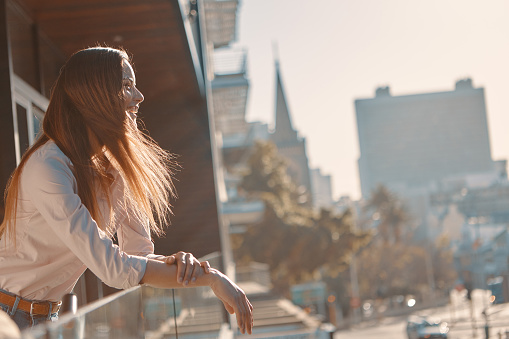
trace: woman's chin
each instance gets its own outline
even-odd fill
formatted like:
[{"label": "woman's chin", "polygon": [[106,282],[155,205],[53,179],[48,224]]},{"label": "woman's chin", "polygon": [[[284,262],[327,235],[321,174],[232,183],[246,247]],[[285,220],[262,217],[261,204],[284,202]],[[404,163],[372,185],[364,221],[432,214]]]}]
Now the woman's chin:
[{"label": "woman's chin", "polygon": [[132,112],[126,112],[127,116],[128,114],[129,119],[133,124],[136,128],[137,126],[137,114]]}]

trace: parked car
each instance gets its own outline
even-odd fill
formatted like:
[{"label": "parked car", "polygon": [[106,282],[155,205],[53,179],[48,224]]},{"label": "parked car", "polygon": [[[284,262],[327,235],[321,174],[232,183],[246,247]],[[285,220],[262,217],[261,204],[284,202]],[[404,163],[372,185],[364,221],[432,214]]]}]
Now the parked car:
[{"label": "parked car", "polygon": [[406,330],[408,339],[443,339],[448,338],[449,327],[447,323],[443,322],[438,319],[433,319],[425,317],[417,316],[410,316],[407,321],[407,325]]}]

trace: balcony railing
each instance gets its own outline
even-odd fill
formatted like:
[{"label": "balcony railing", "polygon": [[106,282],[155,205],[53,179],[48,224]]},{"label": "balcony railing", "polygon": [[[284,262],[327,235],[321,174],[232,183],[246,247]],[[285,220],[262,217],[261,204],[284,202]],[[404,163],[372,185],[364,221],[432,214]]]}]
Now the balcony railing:
[{"label": "balcony railing", "polygon": [[157,289],[146,286],[139,286],[131,289],[119,292],[78,309],[76,314],[69,313],[61,315],[58,321],[39,325],[30,331],[24,331],[21,337],[25,339],[50,339],[113,338],[123,339],[138,338],[156,339],[163,338],[233,338],[233,333],[230,328],[224,309],[220,302],[213,294],[209,288],[200,287],[171,290]]}]

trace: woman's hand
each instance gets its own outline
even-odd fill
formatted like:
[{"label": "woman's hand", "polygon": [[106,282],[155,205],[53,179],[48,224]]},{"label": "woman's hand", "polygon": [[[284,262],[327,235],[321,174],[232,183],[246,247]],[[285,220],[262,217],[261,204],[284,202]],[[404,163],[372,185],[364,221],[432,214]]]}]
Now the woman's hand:
[{"label": "woman's hand", "polygon": [[[197,260],[183,252],[178,252],[171,260],[168,256],[167,263],[162,260],[152,259],[148,260],[145,272],[139,284],[147,284],[157,288],[175,288],[181,286],[178,282],[179,276],[185,268],[184,277],[196,277],[196,286],[209,286],[217,297],[222,301],[227,311],[232,314],[236,314],[237,323],[239,328],[242,333],[252,333],[253,321],[253,307],[242,290],[224,274],[217,270],[212,268],[205,262],[201,263],[197,266]],[[188,275],[188,266],[193,266],[193,273]],[[177,268],[172,264],[168,263],[177,263]]]},{"label": "woman's hand", "polygon": [[217,279],[214,279],[210,286],[215,294],[223,303],[227,311],[231,314],[236,314],[237,323],[241,333],[245,334],[246,332],[251,335],[253,324],[253,307],[246,296],[243,290],[222,273],[214,269],[209,269]]},{"label": "woman's hand", "polygon": [[177,282],[185,286],[189,285],[189,283],[194,284],[197,278],[202,274],[200,270],[196,268],[201,266],[204,269],[205,273],[209,273],[210,268],[210,264],[206,261],[200,262],[190,253],[179,251],[180,252],[171,255],[166,258],[165,262],[170,265],[175,264],[177,265]]}]

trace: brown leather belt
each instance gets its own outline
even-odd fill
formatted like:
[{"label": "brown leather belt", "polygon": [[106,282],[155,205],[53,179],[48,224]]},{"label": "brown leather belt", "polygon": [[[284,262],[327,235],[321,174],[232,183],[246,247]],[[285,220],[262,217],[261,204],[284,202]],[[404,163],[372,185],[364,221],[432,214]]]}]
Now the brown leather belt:
[{"label": "brown leather belt", "polygon": [[[53,314],[58,312],[62,303],[61,302],[39,301],[33,301],[19,297],[19,302],[17,308],[26,312],[32,315],[48,315]],[[6,293],[0,290],[0,303],[7,305],[12,309],[14,306],[17,298],[15,295]]]}]

